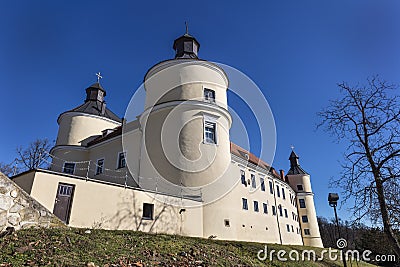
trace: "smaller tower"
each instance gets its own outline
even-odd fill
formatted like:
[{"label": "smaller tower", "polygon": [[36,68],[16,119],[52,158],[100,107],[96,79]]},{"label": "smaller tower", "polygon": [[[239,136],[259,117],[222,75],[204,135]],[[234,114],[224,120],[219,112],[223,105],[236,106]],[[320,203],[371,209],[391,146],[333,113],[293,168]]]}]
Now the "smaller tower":
[{"label": "smaller tower", "polygon": [[198,41],[192,36],[188,33],[188,29],[186,26],[186,33],[180,37],[175,40],[173,44],[173,48],[175,51],[175,59],[189,58],[190,59],[198,59],[198,51],[200,47],[200,45]]},{"label": "smaller tower", "polygon": [[122,120],[110,110],[106,107],[106,103],[104,99],[106,95],[106,90],[100,85],[99,81],[86,88],[86,98],[83,104],[71,110],[65,112],[60,115],[57,121],[59,125],[59,129],[56,146],[69,145],[76,145],[81,146],[86,139],[92,136],[99,135],[104,129],[112,129],[121,125]]},{"label": "smaller tower", "polygon": [[86,89],[86,96],[85,103],[90,102],[91,107],[95,109],[95,110],[99,113],[95,115],[105,116],[106,108],[106,103],[104,99],[106,95],[106,92],[99,82],[96,82]]},{"label": "smaller tower", "polygon": [[314,201],[314,194],[311,187],[310,175],[303,169],[301,167],[299,163],[299,158],[297,154],[293,151],[292,151],[289,158],[290,162],[290,169],[287,174],[287,177],[290,185],[296,193],[297,205],[299,220],[302,232],[303,242],[305,246],[323,247],[323,245],[318,225]]}]

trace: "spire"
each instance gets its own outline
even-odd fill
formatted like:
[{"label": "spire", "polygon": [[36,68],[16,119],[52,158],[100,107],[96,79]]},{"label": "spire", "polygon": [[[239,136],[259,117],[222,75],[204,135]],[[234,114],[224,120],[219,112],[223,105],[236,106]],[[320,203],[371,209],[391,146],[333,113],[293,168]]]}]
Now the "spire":
[{"label": "spire", "polygon": [[307,174],[307,172],[303,170],[300,166],[299,161],[299,156],[294,152],[294,148],[292,145],[292,151],[289,157],[290,165],[290,169],[287,174],[290,175],[303,174]]},{"label": "spire", "polygon": [[289,158],[290,162],[291,169],[292,168],[298,166],[299,166],[299,160],[298,162],[299,157],[298,156],[294,151],[293,149],[292,151]]},{"label": "spire", "polygon": [[175,40],[173,45],[173,49],[174,49],[176,53],[175,55],[175,59],[182,58],[187,58],[198,59],[198,52],[200,45],[198,41],[194,37],[189,34],[188,29],[188,24],[189,23],[185,22],[185,26],[186,30],[185,34]]}]

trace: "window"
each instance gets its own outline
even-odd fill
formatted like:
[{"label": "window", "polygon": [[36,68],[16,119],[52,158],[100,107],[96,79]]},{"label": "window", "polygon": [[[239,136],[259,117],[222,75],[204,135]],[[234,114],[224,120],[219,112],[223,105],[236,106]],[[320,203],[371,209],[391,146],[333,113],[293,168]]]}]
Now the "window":
[{"label": "window", "polygon": [[70,185],[62,184],[60,182],[59,186],[58,193],[60,196],[71,196],[73,191],[74,186]]},{"label": "window", "polygon": [[125,154],[125,152],[119,152],[118,157],[117,169],[118,168],[122,168],[126,167]]},{"label": "window", "polygon": [[72,174],[74,173],[75,165],[75,163],[65,162],[63,168],[63,173]]},{"label": "window", "polygon": [[300,208],[306,208],[305,200],[303,199],[299,199],[299,202]]},{"label": "window", "polygon": [[240,170],[241,174],[241,183],[247,187],[247,185],[245,177],[245,171],[244,170]]},{"label": "window", "polygon": [[290,228],[289,224],[286,224],[287,230],[287,232],[290,232]]},{"label": "window", "polygon": [[268,214],[268,204],[267,203],[263,203],[263,212],[266,214]]},{"label": "window", "polygon": [[303,191],[303,185],[299,184],[297,186],[298,191]]},{"label": "window", "polygon": [[225,219],[224,221],[224,225],[227,227],[230,227],[230,223],[229,219]]},{"label": "window", "polygon": [[242,207],[244,210],[248,210],[248,206],[247,199],[246,198],[242,198]]},{"label": "window", "polygon": [[280,216],[282,217],[283,216],[282,207],[280,204],[278,207]]},{"label": "window", "polygon": [[254,206],[254,210],[255,212],[259,212],[259,210],[258,201],[253,201]]},{"label": "window", "polygon": [[308,218],[305,214],[303,217],[302,215],[302,222],[304,223],[308,223]]},{"label": "window", "polygon": [[96,168],[96,172],[95,174],[97,175],[103,173],[104,161],[104,159],[98,159],[97,162]]},{"label": "window", "polygon": [[284,209],[284,213],[286,218],[288,218],[288,214],[287,209]]},{"label": "window", "polygon": [[263,178],[260,178],[261,190],[261,191],[265,191],[265,183]]},{"label": "window", "polygon": [[276,207],[274,206],[272,206],[272,211],[273,215],[276,215]]},{"label": "window", "polygon": [[205,138],[205,143],[216,144],[216,124],[212,122],[206,121],[205,122],[204,134]]},{"label": "window", "polygon": [[310,229],[304,229],[304,234],[306,235],[310,235]]},{"label": "window", "polygon": [[205,87],[204,92],[204,99],[207,101],[216,103],[215,102],[215,91],[210,89],[206,89]]},{"label": "window", "polygon": [[270,193],[273,194],[274,192],[273,188],[273,184],[272,181],[269,181]]},{"label": "window", "polygon": [[285,199],[286,199],[285,195],[285,191],[283,187],[282,190],[282,198]]},{"label": "window", "polygon": [[291,227],[292,232],[294,232],[294,228],[292,224]]},{"label": "window", "polygon": [[144,203],[143,204],[143,214],[142,218],[145,219],[151,220],[153,219],[154,209],[154,204]]},{"label": "window", "polygon": [[255,175],[253,174],[251,174],[251,183],[253,188],[256,188],[256,184]]},{"label": "window", "polygon": [[276,185],[277,192],[277,196],[280,197],[280,189],[278,185]]}]

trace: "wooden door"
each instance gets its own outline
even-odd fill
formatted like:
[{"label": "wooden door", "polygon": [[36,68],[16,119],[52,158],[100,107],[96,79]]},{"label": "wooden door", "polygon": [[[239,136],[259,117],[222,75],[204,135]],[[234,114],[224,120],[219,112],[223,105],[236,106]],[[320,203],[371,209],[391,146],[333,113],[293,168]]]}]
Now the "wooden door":
[{"label": "wooden door", "polygon": [[55,215],[64,222],[68,224],[69,220],[70,212],[72,201],[75,185],[72,185],[63,183],[59,183],[53,211],[54,215]]}]

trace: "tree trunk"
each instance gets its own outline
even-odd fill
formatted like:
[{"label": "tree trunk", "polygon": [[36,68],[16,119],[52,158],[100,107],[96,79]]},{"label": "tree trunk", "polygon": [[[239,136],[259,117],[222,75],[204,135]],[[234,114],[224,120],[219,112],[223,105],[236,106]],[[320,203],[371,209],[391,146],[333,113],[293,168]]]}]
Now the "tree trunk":
[{"label": "tree trunk", "polygon": [[391,226],[388,213],[382,182],[379,175],[380,174],[374,173],[374,177],[376,182],[376,186],[381,213],[382,220],[384,228],[384,232],[386,235],[389,241],[397,256],[397,260],[400,260],[400,244],[396,238]]}]

